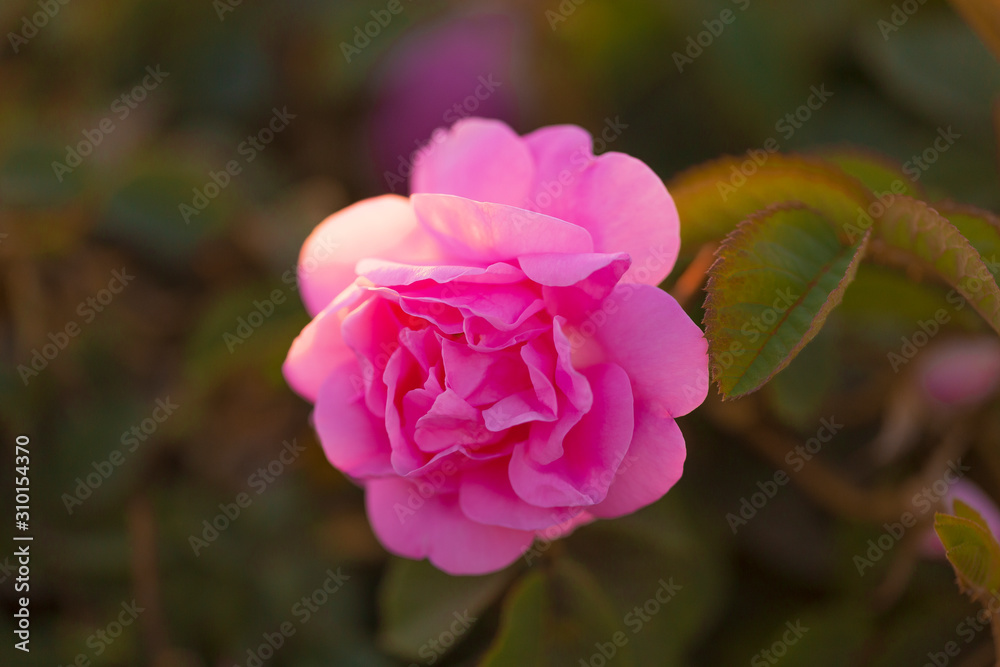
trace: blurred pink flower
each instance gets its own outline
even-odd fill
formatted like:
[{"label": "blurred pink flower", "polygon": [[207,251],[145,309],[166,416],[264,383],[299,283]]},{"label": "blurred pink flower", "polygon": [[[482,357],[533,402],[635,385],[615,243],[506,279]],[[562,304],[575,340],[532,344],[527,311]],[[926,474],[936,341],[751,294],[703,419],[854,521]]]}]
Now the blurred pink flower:
[{"label": "blurred pink flower", "polygon": [[980,403],[1000,388],[1000,340],[993,336],[980,338],[947,341],[928,351],[920,370],[920,383],[925,395],[935,403],[954,407],[974,405]]},{"label": "blurred pink flower", "polygon": [[469,116],[495,118],[511,123],[516,120],[516,94],[511,74],[515,51],[515,25],[512,16],[490,13],[450,17],[428,28],[414,32],[387,53],[376,81],[377,96],[370,123],[371,143],[380,181],[391,192],[406,194],[406,182],[411,174],[416,150],[431,140],[433,131]]},{"label": "blurred pink flower", "polygon": [[501,121],[461,120],[416,168],[409,198],[389,194],[357,203],[325,219],[306,241],[299,260],[303,300],[314,318],[294,342],[284,365],[285,378],[298,393],[315,404],[314,423],[330,463],[365,485],[368,515],[377,536],[390,551],[411,558],[429,558],[438,568],[457,575],[490,572],[517,560],[539,534],[551,538],[590,520],[628,514],[662,497],[681,476],[686,448],[675,420],[703,402],[708,388],[707,344],[701,331],[670,296],[656,287],[673,267],[679,247],[679,220],[673,201],[658,177],[643,163],[619,152],[593,157],[590,134],[575,126],[544,127],[521,138]]}]

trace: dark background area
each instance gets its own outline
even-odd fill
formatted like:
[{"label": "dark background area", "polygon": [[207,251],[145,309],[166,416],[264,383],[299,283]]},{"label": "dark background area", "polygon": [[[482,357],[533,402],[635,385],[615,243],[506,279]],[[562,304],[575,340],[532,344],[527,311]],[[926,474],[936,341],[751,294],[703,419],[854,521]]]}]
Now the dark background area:
[{"label": "dark background area", "polygon": [[[496,638],[508,586],[531,568],[524,562],[492,577],[457,579],[387,557],[367,526],[361,492],[327,463],[308,423],[310,407],[286,388],[279,367],[293,338],[308,320],[290,276],[303,239],[321,219],[353,201],[388,191],[403,192],[412,152],[437,128],[468,114],[502,118],[522,133],[546,124],[575,123],[604,138],[596,148],[635,154],[665,178],[712,157],[759,148],[773,136],[785,153],[853,143],[904,162],[932,147],[941,130],[961,135],[919,177],[930,194],[998,209],[995,100],[1000,66],[948,4],[929,0],[894,31],[889,1],[693,0],[438,2],[71,0],[65,4],[8,0],[0,8],[0,343],[5,361],[0,383],[2,519],[13,518],[14,436],[31,437],[31,655],[12,650],[13,574],[0,569],[0,664],[69,665],[82,653],[95,665],[238,666],[285,622],[296,629],[263,664],[297,666],[475,664]],[[628,645],[638,665],[745,665],[799,619],[810,630],[781,658],[781,665],[917,665],[952,639],[963,648],[951,664],[989,664],[988,630],[965,643],[955,626],[976,608],[959,596],[947,562],[918,558],[902,545],[860,576],[852,559],[884,531],[877,523],[830,512],[787,485],[735,536],[725,518],[775,473],[739,436],[750,414],[764,416],[801,444],[831,415],[847,426],[820,455],[858,484],[892,484],[920,465],[915,453],[892,467],[876,466],[868,448],[894,399],[911,382],[884,363],[885,352],[943,303],[942,291],[916,296],[906,278],[866,274],[825,331],[768,390],[724,407],[715,398],[681,423],[689,444],[689,471],[667,499],[632,517],[590,526],[545,551],[544,565],[568,581],[549,634],[566,644],[565,664],[578,665],[670,577],[684,587]],[[428,647],[465,608],[479,619],[444,657]],[[303,622],[295,606],[339,570],[350,578]],[[972,453],[973,478],[990,493],[999,488],[995,454],[984,446]],[[134,598],[144,610],[111,643],[96,638]],[[802,122],[788,122],[816,87],[833,95]],[[939,428],[918,409],[907,416],[925,445]],[[229,506],[241,511],[213,540],[205,527]],[[977,435],[996,446],[996,406]],[[959,336],[984,330],[972,315],[953,324]],[[264,146],[276,111],[288,119]]]}]

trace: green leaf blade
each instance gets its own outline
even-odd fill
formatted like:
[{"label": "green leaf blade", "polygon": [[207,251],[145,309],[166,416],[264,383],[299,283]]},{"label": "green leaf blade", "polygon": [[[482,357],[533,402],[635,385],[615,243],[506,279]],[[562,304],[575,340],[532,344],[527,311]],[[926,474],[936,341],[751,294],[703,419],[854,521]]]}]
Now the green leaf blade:
[{"label": "green leaf blade", "polygon": [[718,259],[708,274],[705,325],[714,377],[724,397],[734,398],[756,390],[787,365],[818,332],[830,311],[839,303],[844,290],[853,278],[868,241],[868,234],[851,244],[831,221],[816,211],[800,205],[783,205],[766,210],[746,220],[724,240],[717,254]]},{"label": "green leaf blade", "polygon": [[421,647],[447,629],[455,619],[454,615],[468,612],[475,617],[499,597],[512,578],[513,572],[509,569],[482,576],[456,577],[445,574],[425,561],[394,559],[383,581],[379,595],[379,605],[382,622],[379,635],[380,645],[393,654],[413,660],[422,659]]},{"label": "green leaf blade", "polygon": [[901,252],[913,257],[960,293],[996,332],[1000,333],[1000,289],[992,272],[978,250],[962,231],[936,210],[926,204],[901,195],[890,204],[874,226],[873,244],[890,252]]},{"label": "green leaf blade", "polygon": [[955,570],[960,585],[973,599],[984,600],[990,593],[1000,589],[1000,546],[977,512],[960,501],[956,501],[956,516],[939,513],[935,515],[934,528],[946,551],[946,555]]},{"label": "green leaf blade", "polygon": [[798,202],[817,210],[832,220],[842,222],[858,220],[859,212],[865,212],[873,199],[867,187],[834,164],[818,159],[793,155],[767,154],[759,164],[746,157],[725,157],[690,169],[678,175],[667,184],[682,220],[682,251],[689,254],[703,244],[721,239],[740,222],[754,213],[775,205],[791,202]]},{"label": "green leaf blade", "polygon": [[896,164],[890,159],[875,152],[862,148],[848,147],[821,151],[818,155],[841,168],[845,172],[860,181],[876,195],[893,194],[902,194],[921,199],[924,194],[918,183],[914,181]]}]

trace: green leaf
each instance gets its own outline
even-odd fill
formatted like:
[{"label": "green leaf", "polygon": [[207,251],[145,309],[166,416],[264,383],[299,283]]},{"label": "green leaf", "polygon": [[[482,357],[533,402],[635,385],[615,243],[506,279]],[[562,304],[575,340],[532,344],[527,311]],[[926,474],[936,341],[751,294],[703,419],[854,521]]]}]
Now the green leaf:
[{"label": "green leaf", "polygon": [[379,594],[379,606],[381,614],[380,642],[385,649],[397,655],[410,659],[424,659],[418,652],[429,640],[436,639],[453,624],[456,613],[460,616],[467,612],[475,617],[498,598],[510,581],[512,574],[510,569],[484,576],[454,577],[441,572],[425,561],[393,559],[383,580]]},{"label": "green leaf", "polygon": [[884,193],[903,194],[917,198],[924,197],[922,189],[903,172],[900,166],[894,163],[891,159],[876,152],[861,148],[849,147],[822,151],[817,155],[841,168],[844,172],[857,179],[876,195]]},{"label": "green leaf", "polygon": [[1000,588],[1000,545],[991,533],[982,517],[973,509],[960,501],[955,501],[956,516],[939,513],[935,514],[934,528],[946,551],[947,558],[955,570],[961,588],[970,594],[973,599],[982,600],[991,592]]},{"label": "green leaf", "polygon": [[983,258],[994,279],[1000,282],[1000,218],[991,213],[972,206],[950,202],[942,202],[934,205],[938,212],[947,218],[977,250]]},{"label": "green leaf", "polygon": [[704,322],[714,377],[724,398],[733,398],[756,390],[787,365],[817,333],[831,310],[839,303],[847,284],[853,279],[868,241],[868,234],[851,244],[827,218],[816,211],[799,205],[784,205],[764,211],[743,222],[723,242],[717,253],[718,259],[709,272]]},{"label": "green leaf", "polygon": [[616,609],[617,616],[638,664],[665,667],[688,664],[689,655],[723,611],[729,584],[727,545],[709,523],[698,521],[689,507],[671,493],[665,499],[634,514],[609,522],[598,522],[578,530],[565,541],[567,554],[591,573]]},{"label": "green leaf", "polygon": [[975,247],[956,226],[927,204],[901,196],[891,202],[875,226],[872,246],[877,255],[893,260],[899,251],[917,260],[958,291],[988,323],[1000,334],[1000,290],[989,268]]},{"label": "green leaf", "polygon": [[512,588],[505,603],[500,631],[480,665],[492,667],[501,667],[505,665],[517,665],[523,667],[540,664],[543,642],[543,624],[545,619],[551,612],[545,576],[538,572],[531,572]]},{"label": "green leaf", "polygon": [[179,210],[180,204],[191,205],[193,189],[203,186],[185,165],[164,162],[155,164],[138,171],[112,193],[107,203],[98,231],[115,241],[125,243],[153,259],[168,263],[190,263],[196,252],[199,244],[222,229],[225,205],[216,199],[187,225]]},{"label": "green leaf", "polygon": [[955,516],[962,518],[968,519],[979,525],[983,529],[988,532],[990,529],[985,519],[979,512],[963,501],[957,498],[953,500]]},{"label": "green leaf", "polygon": [[756,212],[777,204],[788,202],[800,202],[818,211],[837,223],[858,219],[859,213],[867,209],[873,197],[864,185],[837,166],[818,159],[791,155],[767,154],[761,150],[760,164],[749,158],[727,157],[692,168],[676,176],[668,185],[680,215],[683,252],[690,254],[702,244],[720,239],[732,230],[736,224]]},{"label": "green leaf", "polygon": [[626,667],[636,664],[622,621],[594,578],[581,566],[563,557],[545,574],[531,574],[516,587],[506,601],[501,622],[501,630],[480,664],[489,667],[525,667],[533,665],[577,667],[581,660],[588,664],[595,655],[614,661],[615,666]]}]

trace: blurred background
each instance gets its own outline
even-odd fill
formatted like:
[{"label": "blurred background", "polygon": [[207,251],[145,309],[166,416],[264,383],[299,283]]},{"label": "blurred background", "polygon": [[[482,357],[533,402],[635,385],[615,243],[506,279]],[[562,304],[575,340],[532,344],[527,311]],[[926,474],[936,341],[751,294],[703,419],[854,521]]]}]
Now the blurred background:
[{"label": "blurred background", "polygon": [[[868,494],[902,493],[942,437],[971,469],[966,475],[992,497],[1000,487],[1000,408],[988,375],[981,399],[955,407],[924,391],[920,373],[946,344],[996,376],[995,349],[975,314],[948,306],[947,290],[866,268],[822,334],[764,391],[726,405],[713,398],[681,423],[690,447],[686,476],[663,501],[631,517],[592,525],[497,575],[457,579],[386,555],[368,528],[361,491],[327,464],[308,422],[310,407],[286,388],[279,367],[293,338],[308,320],[292,279],[299,246],[318,221],[352,201],[386,192],[405,193],[414,152],[440,128],[468,115],[500,117],[522,133],[546,124],[575,123],[594,133],[597,150],[624,151],[647,162],[666,179],[702,161],[776,143],[786,153],[855,145],[886,155],[934,199],[949,198],[997,211],[997,61],[947,3],[915,0],[540,0],[536,1],[278,0],[3,0],[0,58],[0,424],[3,522],[13,513],[14,437],[31,438],[31,654],[12,650],[14,561],[0,561],[0,663],[29,665],[288,666],[473,665],[491,650],[495,664],[784,665],[923,665],[939,654],[955,665],[991,665],[990,630],[962,624],[978,608],[959,595],[950,566],[925,545],[928,514],[886,549],[886,523]],[[837,433],[809,451],[807,474],[780,485],[767,455],[828,436],[831,420]],[[899,365],[886,361],[942,306],[951,314],[944,332]],[[549,578],[542,593],[525,576],[540,568]]]}]

